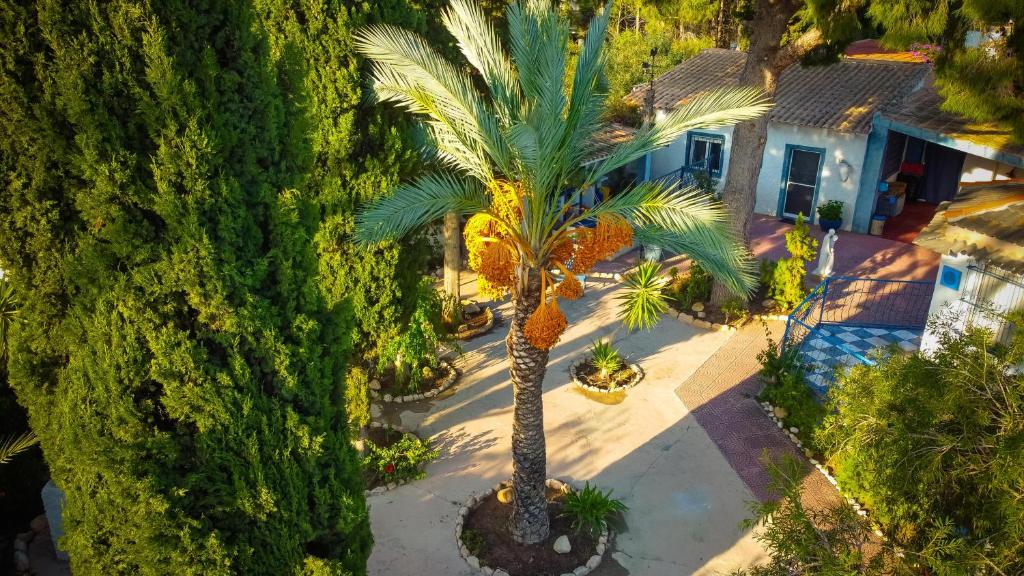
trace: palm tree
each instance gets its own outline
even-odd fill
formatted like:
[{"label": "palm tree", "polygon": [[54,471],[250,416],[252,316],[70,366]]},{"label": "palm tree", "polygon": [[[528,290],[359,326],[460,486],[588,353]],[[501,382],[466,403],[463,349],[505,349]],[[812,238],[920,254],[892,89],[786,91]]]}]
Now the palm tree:
[{"label": "palm tree", "polygon": [[[583,190],[601,181],[604,176],[670,143],[690,129],[729,125],[765,114],[769,106],[759,92],[748,89],[716,92],[684,104],[655,125],[643,125],[631,141],[621,144],[606,159],[581,169],[604,112],[603,78],[605,37],[611,9],[610,2],[591,22],[573,72],[566,71],[568,29],[547,0],[514,1],[507,10],[509,44],[507,53],[491,24],[470,0],[453,0],[441,17],[479,79],[443,58],[418,35],[385,24],[361,29],[356,38],[358,49],[372,61],[373,90],[380,102],[392,102],[424,119],[434,156],[443,169],[405,184],[358,215],[357,236],[365,244],[402,236],[452,212],[470,216],[464,229],[471,266],[478,272],[483,288],[493,294],[511,293],[514,309],[507,341],[514,402],[511,536],[519,543],[539,543],[549,535],[549,522],[545,497],[546,459],[541,389],[550,350],[567,326],[556,299],[578,297],[582,291],[574,275],[639,239],[691,257],[739,294],[749,293],[753,283],[749,256],[732,235],[723,209],[696,191],[650,182],[641,183],[580,214],[570,214],[562,207],[573,205]],[[656,312],[646,297],[633,300]],[[558,269],[564,279],[556,284],[551,269]],[[563,89],[565,75],[572,74],[570,88]],[[595,228],[580,225],[586,218],[597,223]],[[571,185],[567,203],[559,202]]]}]

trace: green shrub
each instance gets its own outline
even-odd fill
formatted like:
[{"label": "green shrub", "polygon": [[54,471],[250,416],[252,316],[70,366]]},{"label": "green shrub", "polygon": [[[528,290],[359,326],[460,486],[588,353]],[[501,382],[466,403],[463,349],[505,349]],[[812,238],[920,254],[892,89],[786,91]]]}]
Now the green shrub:
[{"label": "green shrub", "polygon": [[367,3],[263,2],[184,4],[127,0],[121,2],[5,3],[0,20],[0,134],[0,263],[21,296],[23,321],[11,329],[9,379],[40,438],[54,480],[66,493],[64,542],[75,574],[292,574],[308,572],[361,575],[372,544],[358,458],[350,444],[343,386],[350,357],[394,337],[409,312],[421,271],[415,245],[356,248],[349,240],[360,203],[383,194],[420,165],[418,150],[401,124],[365,101],[362,61],[353,50],[353,28],[384,18],[424,30],[429,11],[398,0]]},{"label": "green shrub", "polygon": [[733,572],[731,576],[787,576],[794,575],[837,576],[880,576],[884,574],[907,574],[904,564],[897,554],[886,545],[879,546],[872,537],[870,524],[842,499],[836,499],[824,506],[806,507],[802,496],[803,480],[806,473],[804,465],[790,456],[778,462],[766,462],[773,480],[772,488],[779,495],[779,499],[750,503],[755,518],[744,521],[744,528],[754,529],[755,537],[768,552],[769,562],[748,569]]},{"label": "green shrub", "polygon": [[777,261],[769,258],[762,258],[759,262],[759,278],[760,284],[766,288],[766,293],[770,295],[774,277],[775,269],[777,265]]},{"label": "green shrub", "polygon": [[425,476],[424,467],[438,457],[438,451],[431,448],[429,443],[410,434],[403,434],[400,440],[390,446],[382,447],[369,440],[365,440],[365,454],[363,458],[364,469],[369,476],[368,481],[372,484],[385,484],[419,479]]},{"label": "green shrub", "polygon": [[767,324],[762,322],[767,338],[767,347],[757,354],[757,359],[761,366],[759,374],[764,381],[769,384],[780,382],[787,375],[794,372],[801,371],[805,369],[801,359],[800,348],[793,346],[784,348],[772,338]]},{"label": "green shrub", "polygon": [[842,214],[844,203],[839,200],[830,200],[818,206],[817,211],[820,220],[825,220],[836,221],[842,219]]},{"label": "green shrub", "polygon": [[725,317],[725,324],[735,321],[742,324],[750,315],[748,304],[744,299],[737,297],[730,297],[722,303],[720,308]]},{"label": "green shrub", "polygon": [[681,275],[677,272],[670,275],[670,281],[667,288],[667,292],[674,301],[677,308],[684,311],[689,311],[695,302],[707,302],[710,298],[712,287],[712,277],[697,262],[692,262],[686,275]]},{"label": "green shrub", "polygon": [[351,366],[347,372],[345,391],[345,403],[349,426],[352,433],[357,436],[359,430],[370,423],[370,414],[369,375],[366,370],[358,366]]},{"label": "green shrub", "polygon": [[585,531],[593,536],[598,535],[608,527],[610,521],[614,520],[629,509],[621,500],[611,498],[612,490],[602,492],[594,487],[590,486],[588,481],[582,490],[574,490],[565,495],[562,504],[562,510],[561,515],[570,519],[571,524],[576,532]]},{"label": "green shrub", "polygon": [[599,378],[606,381],[610,376],[622,366],[622,361],[617,350],[607,341],[596,340],[592,342],[590,351],[591,355],[591,363],[599,372]]},{"label": "green shrub", "polygon": [[807,290],[805,285],[806,273],[806,264],[814,259],[817,242],[811,235],[803,215],[799,214],[793,227],[785,236],[787,249],[791,257],[777,261],[769,288],[769,295],[781,305],[784,310],[790,310],[802,301],[807,296]]},{"label": "green shrub", "polygon": [[940,319],[932,324],[940,339],[931,357],[921,353],[889,355],[875,366],[856,366],[843,375],[829,393],[831,412],[817,436],[839,470],[837,476],[846,488],[864,500],[889,537],[934,574],[1024,574],[1024,503],[1020,490],[1024,480],[1024,378],[1016,368],[1024,359],[1015,343],[995,354],[989,351],[991,333],[972,328],[961,334],[940,328],[946,320]]},{"label": "green shrub", "polygon": [[472,529],[465,529],[462,533],[461,538],[463,543],[469,551],[471,555],[479,557],[486,551],[486,538],[479,531]]},{"label": "green shrub", "polygon": [[439,364],[439,348],[442,344],[454,342],[451,335],[447,330],[442,319],[442,304],[441,297],[431,278],[423,277],[417,291],[417,304],[407,326],[400,336],[391,340],[381,349],[378,361],[378,371],[394,367],[396,382],[401,390],[411,393],[417,393],[424,380],[424,372],[437,368]]}]

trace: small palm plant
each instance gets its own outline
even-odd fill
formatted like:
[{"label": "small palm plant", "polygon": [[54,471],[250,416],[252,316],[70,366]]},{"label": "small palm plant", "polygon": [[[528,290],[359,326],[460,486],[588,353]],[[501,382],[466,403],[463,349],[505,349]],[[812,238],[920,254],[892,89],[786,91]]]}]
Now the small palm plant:
[{"label": "small palm plant", "polygon": [[653,261],[644,261],[633,271],[624,277],[625,290],[618,298],[624,303],[619,312],[619,316],[630,330],[639,329],[649,329],[657,322],[661,314],[667,311],[669,307],[667,302],[665,292],[670,279],[665,276],[661,275],[661,265]]},{"label": "small palm plant", "polygon": [[570,492],[565,496],[561,515],[570,519],[571,524],[577,533],[585,531],[594,536],[604,531],[607,527],[610,521],[626,512],[628,508],[623,502],[612,497],[612,490],[604,492],[586,483],[583,489]]},{"label": "small palm plant", "polygon": [[607,381],[622,365],[622,361],[617,350],[609,342],[597,340],[592,343],[591,350],[591,362],[594,368],[598,370],[600,380]]},{"label": "small palm plant", "polygon": [[4,364],[7,357],[8,347],[8,335],[10,327],[16,321],[18,310],[18,300],[11,283],[0,275],[0,364]]},{"label": "small palm plant", "polygon": [[27,450],[33,446],[38,442],[38,438],[34,432],[29,431],[19,435],[10,435],[0,439],[0,464],[6,464],[18,454]]},{"label": "small palm plant", "polygon": [[[394,103],[423,119],[429,139],[427,148],[442,168],[399,187],[391,195],[366,208],[357,218],[357,238],[365,244],[402,237],[451,213],[469,216],[464,232],[470,265],[478,274],[482,294],[494,296],[512,294],[513,309],[507,341],[514,406],[511,536],[517,543],[534,544],[549,537],[549,517],[545,495],[546,461],[541,389],[550,351],[569,324],[558,305],[558,298],[575,299],[583,294],[577,276],[637,240],[693,257],[737,294],[748,294],[754,284],[747,252],[733,235],[722,207],[697,189],[683,189],[659,182],[642,182],[577,215],[565,210],[609,174],[669,144],[689,130],[730,125],[757,117],[770,109],[761,91],[731,88],[690,99],[656,124],[646,124],[606,157],[583,168],[605,109],[604,77],[606,32],[612,8],[610,1],[591,21],[574,67],[568,65],[569,25],[559,17],[550,0],[515,0],[506,8],[508,50],[480,8],[469,0],[453,0],[440,16],[477,77],[463,66],[446,60],[420,36],[397,27],[378,25],[362,29],[356,36],[357,48],[372,61],[373,90],[379,101]],[[558,268],[564,279],[557,283],[549,272]]]}]

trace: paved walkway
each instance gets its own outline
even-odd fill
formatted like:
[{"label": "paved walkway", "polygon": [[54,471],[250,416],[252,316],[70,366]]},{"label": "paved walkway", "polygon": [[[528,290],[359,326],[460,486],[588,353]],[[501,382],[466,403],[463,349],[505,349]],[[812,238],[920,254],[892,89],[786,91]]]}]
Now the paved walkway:
[{"label": "paved walkway", "polygon": [[[758,499],[767,500],[776,497],[770,488],[771,480],[764,463],[765,455],[774,459],[787,455],[799,456],[797,448],[767,416],[756,399],[763,386],[757,375],[760,366],[756,359],[756,353],[766,348],[768,341],[764,326],[758,322],[751,322],[738,330],[736,334],[676,390],[677,394],[722,453],[726,460]],[[808,465],[803,484],[804,500],[815,506],[834,501],[839,495],[822,475]],[[772,322],[767,325],[773,337],[777,342],[785,328],[782,322]]]},{"label": "paved walkway", "polygon": [[[730,333],[702,331],[668,317],[650,332],[627,334],[616,319],[615,286],[590,283],[585,298],[562,306],[572,324],[553,352],[544,387],[549,475],[610,489],[630,507],[626,520],[628,529],[616,538],[615,553],[594,574],[603,575],[671,576],[724,574],[763,559],[763,550],[739,524],[748,514],[747,503],[756,497],[674,390],[729,341]],[[376,544],[368,566],[371,575],[471,574],[455,548],[453,532],[457,509],[466,497],[510,476],[511,392],[503,340],[507,326],[499,326],[491,333],[467,344],[459,363],[466,372],[453,394],[386,415],[434,440],[442,451],[439,460],[428,467],[429,477],[369,499]],[[611,336],[624,355],[642,366],[647,375],[637,388],[610,402],[595,401],[568,383],[568,366],[583,356],[592,339]]]}]

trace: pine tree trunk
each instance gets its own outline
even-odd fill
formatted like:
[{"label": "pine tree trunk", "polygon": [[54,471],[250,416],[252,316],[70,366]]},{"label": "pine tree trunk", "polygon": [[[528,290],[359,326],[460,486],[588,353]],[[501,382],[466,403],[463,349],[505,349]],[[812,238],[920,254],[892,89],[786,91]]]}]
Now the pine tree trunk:
[{"label": "pine tree trunk", "polygon": [[548,360],[548,351],[535,348],[526,339],[523,332],[526,321],[538,306],[540,299],[540,279],[537,270],[527,270],[525,285],[515,298],[513,317],[507,341],[510,363],[510,372],[513,385],[514,415],[512,443],[513,469],[513,497],[510,530],[514,540],[522,544],[531,544],[543,541],[549,534],[549,522],[545,492],[546,468],[546,447],[543,419],[542,386]]},{"label": "pine tree trunk", "polygon": [[727,17],[729,10],[729,0],[719,0],[719,11],[716,22],[715,41],[716,48],[729,48],[730,44],[729,39],[729,35],[727,32]]},{"label": "pine tree trunk", "polygon": [[[460,216],[456,213],[452,212],[445,215],[443,225],[443,246],[444,266],[443,289],[454,298],[457,303],[461,300],[460,270],[462,265],[460,227]],[[463,318],[445,318],[447,322],[454,324],[461,322]]]},{"label": "pine tree trunk", "polygon": [[[784,47],[780,44],[788,29],[791,18],[803,4],[803,0],[757,0],[754,20],[744,23],[750,35],[747,60],[739,78],[739,85],[760,88],[773,98],[779,74],[802,57],[804,53],[821,41],[820,31],[812,30],[791,41]],[[768,115],[735,126],[729,157],[728,173],[723,191],[723,201],[730,213],[734,232],[749,247],[750,226],[756,198],[756,187],[760,171],[767,134]],[[715,282],[712,289],[711,302],[720,306],[731,294],[722,283]]]}]

